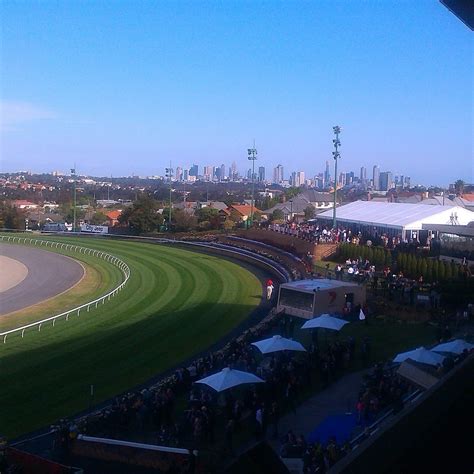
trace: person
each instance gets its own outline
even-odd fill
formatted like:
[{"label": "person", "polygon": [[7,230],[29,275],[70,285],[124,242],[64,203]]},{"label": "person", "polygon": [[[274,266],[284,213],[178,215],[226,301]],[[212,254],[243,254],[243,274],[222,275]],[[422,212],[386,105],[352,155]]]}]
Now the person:
[{"label": "person", "polygon": [[[269,300],[271,299],[274,287],[273,284],[269,284],[271,285],[267,285],[267,300]],[[269,281],[271,281],[270,279]]]}]

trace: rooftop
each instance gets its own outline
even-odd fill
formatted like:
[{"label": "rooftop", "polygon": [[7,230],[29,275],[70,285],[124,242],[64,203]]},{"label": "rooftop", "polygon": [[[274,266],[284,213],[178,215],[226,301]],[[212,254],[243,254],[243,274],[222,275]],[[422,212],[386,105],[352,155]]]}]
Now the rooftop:
[{"label": "rooftop", "polygon": [[315,290],[325,290],[342,287],[352,287],[359,286],[355,283],[345,282],[329,279],[308,279],[306,280],[300,280],[294,281],[287,283],[281,285],[281,288],[285,288],[303,291],[309,292],[313,292]]},{"label": "rooftop", "polygon": [[[444,224],[448,225],[454,223],[451,218],[456,216],[457,224],[465,225],[474,219],[474,214],[470,211],[458,206],[427,205],[421,204],[395,203],[367,201],[356,201],[342,206],[337,209],[337,220],[346,222],[395,228],[421,229],[423,224]],[[329,210],[318,215],[318,218],[329,219],[333,219],[333,211]]]}]

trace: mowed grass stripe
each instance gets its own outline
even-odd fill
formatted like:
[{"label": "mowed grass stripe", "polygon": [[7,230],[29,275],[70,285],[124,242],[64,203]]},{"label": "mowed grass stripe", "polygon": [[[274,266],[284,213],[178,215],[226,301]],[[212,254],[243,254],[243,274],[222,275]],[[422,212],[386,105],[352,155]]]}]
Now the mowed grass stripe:
[{"label": "mowed grass stripe", "polygon": [[95,385],[96,402],[110,397],[140,383],[202,350],[226,334],[249,314],[258,303],[261,285],[257,278],[246,270],[226,260],[183,249],[140,243],[82,239],[66,239],[73,243],[109,252],[125,260],[132,270],[130,281],[123,291],[104,305],[67,322],[57,322],[55,328],[46,328],[14,343],[0,346],[0,425],[4,434],[14,436],[88,407],[90,383]]}]

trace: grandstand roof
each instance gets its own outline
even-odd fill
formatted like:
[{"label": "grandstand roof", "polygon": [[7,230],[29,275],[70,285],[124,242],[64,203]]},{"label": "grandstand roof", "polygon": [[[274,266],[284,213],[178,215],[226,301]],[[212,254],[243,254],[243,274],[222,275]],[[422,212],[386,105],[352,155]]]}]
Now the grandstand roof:
[{"label": "grandstand roof", "polygon": [[[474,213],[468,210],[458,206],[449,206],[382,202],[364,201],[356,201],[337,208],[337,221],[342,222],[401,229],[421,230],[424,224],[443,224],[447,225],[451,224],[466,225],[474,219]],[[330,210],[317,215],[317,219],[333,219],[333,211]]]}]

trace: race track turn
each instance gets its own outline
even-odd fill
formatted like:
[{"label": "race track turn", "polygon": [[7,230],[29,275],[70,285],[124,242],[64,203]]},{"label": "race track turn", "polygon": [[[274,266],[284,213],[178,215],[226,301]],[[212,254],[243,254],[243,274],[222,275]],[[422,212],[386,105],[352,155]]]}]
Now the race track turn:
[{"label": "race track turn", "polygon": [[15,267],[23,266],[27,268],[27,275],[21,280],[16,273],[9,276],[9,265],[2,266],[1,271],[5,289],[10,288],[0,293],[0,316],[15,311],[22,309],[59,294],[74,286],[85,275],[83,266],[71,258],[52,252],[24,246],[8,244],[0,244],[0,255],[4,257],[1,263],[11,260],[15,261]]}]

